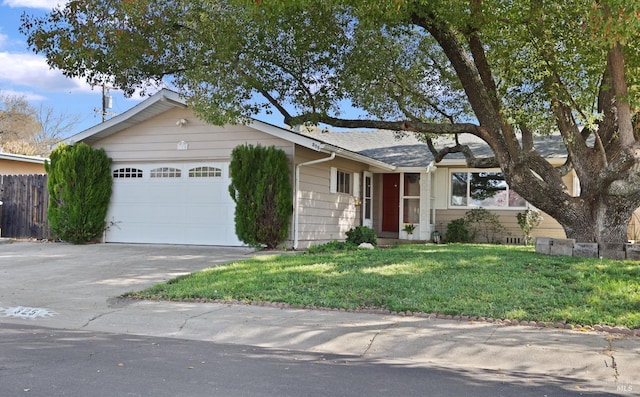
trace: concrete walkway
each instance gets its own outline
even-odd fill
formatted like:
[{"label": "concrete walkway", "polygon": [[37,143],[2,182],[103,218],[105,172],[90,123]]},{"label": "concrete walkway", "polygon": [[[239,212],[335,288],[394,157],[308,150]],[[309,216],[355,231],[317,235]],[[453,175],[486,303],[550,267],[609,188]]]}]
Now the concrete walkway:
[{"label": "concrete walkway", "polygon": [[570,392],[640,395],[640,338],[615,334],[548,329],[412,317],[222,304],[134,301],[117,299],[124,292],[141,289],[177,276],[222,263],[250,257],[253,253],[250,249],[240,248],[108,244],[79,246],[56,243],[16,242],[0,244],[0,328],[3,323],[36,325],[46,327],[168,337],[312,352],[343,354],[378,362],[452,370],[478,379],[529,384],[558,384]]}]

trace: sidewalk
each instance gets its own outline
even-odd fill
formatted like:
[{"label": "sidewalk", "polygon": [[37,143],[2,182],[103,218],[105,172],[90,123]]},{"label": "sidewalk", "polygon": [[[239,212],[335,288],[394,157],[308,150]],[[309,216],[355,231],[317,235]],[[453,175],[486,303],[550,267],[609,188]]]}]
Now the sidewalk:
[{"label": "sidewalk", "polygon": [[[477,379],[532,384],[558,383],[569,391],[603,392],[621,395],[640,395],[640,338],[615,334],[548,329],[412,317],[222,304],[137,301],[116,299],[120,294],[218,263],[245,258],[252,253],[245,249],[209,247],[105,245],[85,246],[39,243],[0,244],[0,323],[26,324],[46,327],[168,337],[308,352],[344,354],[355,358],[407,366],[424,366],[459,371]],[[8,310],[18,307],[42,308],[40,312],[25,318],[8,315]]]}]

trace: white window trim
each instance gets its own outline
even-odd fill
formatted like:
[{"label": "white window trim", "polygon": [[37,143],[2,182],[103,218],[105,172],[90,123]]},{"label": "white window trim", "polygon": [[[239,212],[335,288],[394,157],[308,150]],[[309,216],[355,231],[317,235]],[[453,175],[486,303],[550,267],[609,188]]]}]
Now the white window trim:
[{"label": "white window trim", "polygon": [[[334,167],[330,167],[330,193],[349,195],[357,196],[356,191],[359,195],[359,188],[358,184],[360,175],[357,173],[350,173],[347,171]],[[340,172],[350,176],[349,185],[349,193],[339,192],[337,188],[338,186],[338,172]]]},{"label": "white window trim", "polygon": [[[447,209],[467,209],[482,208],[490,210],[519,211],[529,208],[529,204],[525,201],[525,205],[517,207],[515,206],[479,206],[475,205],[457,206],[451,204],[452,188],[452,173],[466,173],[468,174],[482,172],[498,172],[504,175],[501,169],[497,168],[477,169],[479,168],[467,168],[453,169],[449,169],[447,187]],[[467,184],[467,203],[469,203],[471,199],[469,196],[469,178]],[[507,188],[507,194],[511,189],[508,183],[505,181]]]}]

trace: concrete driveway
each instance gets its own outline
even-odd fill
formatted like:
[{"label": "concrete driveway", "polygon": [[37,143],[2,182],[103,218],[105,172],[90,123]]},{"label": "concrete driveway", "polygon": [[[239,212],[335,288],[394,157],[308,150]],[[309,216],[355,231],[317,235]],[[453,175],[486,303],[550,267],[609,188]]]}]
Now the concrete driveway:
[{"label": "concrete driveway", "polygon": [[0,328],[24,324],[43,327],[177,338],[307,352],[349,355],[370,361],[455,370],[475,378],[499,382],[522,382],[526,384],[556,384],[571,391],[636,395],[640,392],[640,337],[497,324],[398,316],[209,303],[160,302],[120,300],[114,298],[126,292],[141,289],[171,278],[222,263],[252,257],[252,249],[212,247],[102,244],[79,246],[55,243],[18,242],[0,244]]},{"label": "concrete driveway", "polygon": [[0,308],[26,307],[44,309],[56,315],[48,316],[44,311],[39,314],[54,321],[72,328],[80,327],[112,306],[113,298],[130,291],[142,289],[178,276],[220,264],[248,258],[255,251],[251,248],[156,245],[101,244],[87,245],[74,245],[61,243],[26,242],[0,243]]}]

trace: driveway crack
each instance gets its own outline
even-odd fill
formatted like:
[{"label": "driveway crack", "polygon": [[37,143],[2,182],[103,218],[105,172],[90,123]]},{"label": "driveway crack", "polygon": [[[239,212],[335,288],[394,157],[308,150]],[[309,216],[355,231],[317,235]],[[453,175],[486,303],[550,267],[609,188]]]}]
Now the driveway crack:
[{"label": "driveway crack", "polygon": [[188,316],[179,327],[178,329],[178,333],[182,331],[186,326],[188,322],[199,317],[219,311],[219,309],[215,309],[217,310],[211,310],[195,315]]},{"label": "driveway crack", "polygon": [[376,339],[382,332],[387,330],[393,327],[397,326],[397,324],[390,324],[385,327],[376,331],[376,332],[370,340],[369,343],[364,351],[360,356],[360,357],[364,358],[365,356],[369,351],[372,347]]},{"label": "driveway crack", "polygon": [[489,342],[489,340],[491,340],[497,331],[499,327],[495,326],[491,334],[487,337],[483,344],[485,344]]},{"label": "driveway crack", "polygon": [[112,311],[101,313],[95,316],[90,318],[85,324],[80,327],[80,328],[84,328],[86,327],[92,322],[106,315],[108,315],[116,312],[118,310],[112,310]]}]

